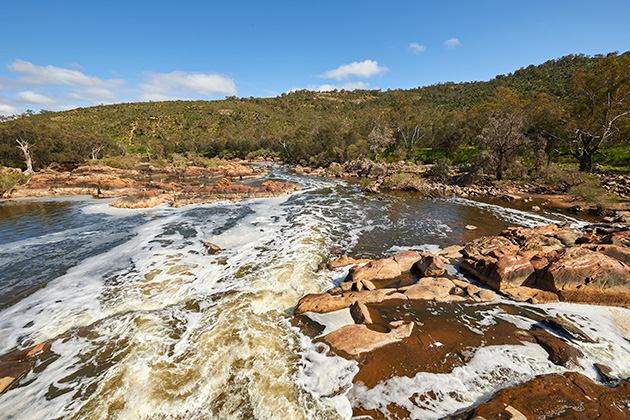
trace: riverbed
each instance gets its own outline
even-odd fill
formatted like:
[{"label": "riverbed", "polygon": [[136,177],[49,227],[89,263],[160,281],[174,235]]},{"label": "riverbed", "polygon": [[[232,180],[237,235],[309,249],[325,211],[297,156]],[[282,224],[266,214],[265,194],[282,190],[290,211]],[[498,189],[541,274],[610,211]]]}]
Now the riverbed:
[{"label": "riverbed", "polygon": [[[114,200],[79,196],[1,201],[0,213],[0,354],[52,339],[52,352],[15,386],[0,396],[0,411],[6,419],[110,419],[244,419],[348,419],[361,410],[373,410],[386,418],[392,405],[404,406],[412,419],[440,418],[481,400],[498,389],[528,380],[539,374],[566,371],[548,361],[546,353],[537,345],[489,345],[476,350],[467,364],[444,373],[416,372],[368,385],[354,379],[359,371],[357,361],[342,358],[317,341],[296,321],[292,310],[303,295],[327,290],[347,274],[345,270],[317,270],[335,251],[362,258],[383,258],[405,250],[434,251],[484,235],[497,234],[506,227],[567,222],[578,228],[583,222],[553,211],[535,212],[459,198],[424,198],[412,193],[364,194],[355,181],[298,176],[285,168],[271,167],[265,179],[299,183],[304,189],[282,197],[171,208],[165,204],[149,210],[114,209],[108,205]],[[585,354],[577,370],[596,380],[592,361],[605,363],[620,375],[630,373],[630,354],[622,325],[630,319],[627,309],[568,304],[547,304],[533,310],[569,317],[598,341],[581,348]],[[523,327],[536,322],[499,304],[515,304],[499,297],[492,305],[452,309],[451,316],[466,322],[475,317],[483,326],[504,321]],[[352,320],[344,312],[312,318],[325,332]],[[221,251],[211,256],[206,252],[205,241],[221,246]],[[434,307],[435,316],[450,309],[445,306]],[[467,225],[477,225],[475,232],[465,229]]]}]

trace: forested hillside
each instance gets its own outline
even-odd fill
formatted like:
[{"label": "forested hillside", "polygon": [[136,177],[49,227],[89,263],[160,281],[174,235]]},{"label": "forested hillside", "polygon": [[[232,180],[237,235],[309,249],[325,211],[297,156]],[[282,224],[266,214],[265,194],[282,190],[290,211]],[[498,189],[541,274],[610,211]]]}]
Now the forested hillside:
[{"label": "forested hillside", "polygon": [[[624,113],[628,108],[628,100],[624,99],[612,108],[598,102],[589,117],[584,95],[609,95],[615,88],[620,95],[628,90],[629,57],[628,53],[622,55],[596,56],[572,55],[515,71],[486,82],[446,83],[406,90],[369,90],[318,92],[302,90],[271,98],[228,98],[218,101],[180,101],[118,104],[57,112],[45,111],[7,118],[0,126],[0,157],[2,166],[25,166],[25,151],[16,147],[18,138],[27,143],[35,169],[54,163],[78,163],[86,159],[142,153],[149,159],[171,159],[173,154],[189,152],[210,157],[217,156],[229,158],[275,157],[286,161],[323,165],[365,156],[393,161],[401,159],[431,161],[444,156],[457,163],[469,161],[486,150],[494,165],[507,165],[516,159],[529,168],[571,152],[583,170],[591,170],[591,162],[583,163],[578,156],[587,147],[591,161],[598,151],[623,143],[629,138],[628,119],[621,116],[613,121],[594,121],[602,113]],[[572,134],[598,129],[597,124],[613,124],[604,142],[592,151]],[[512,143],[497,158],[492,152],[501,148],[493,137],[512,137]],[[487,130],[494,125],[500,130],[493,134]],[[591,132],[592,137],[603,137],[603,133]],[[575,124],[592,124],[583,130]]]}]

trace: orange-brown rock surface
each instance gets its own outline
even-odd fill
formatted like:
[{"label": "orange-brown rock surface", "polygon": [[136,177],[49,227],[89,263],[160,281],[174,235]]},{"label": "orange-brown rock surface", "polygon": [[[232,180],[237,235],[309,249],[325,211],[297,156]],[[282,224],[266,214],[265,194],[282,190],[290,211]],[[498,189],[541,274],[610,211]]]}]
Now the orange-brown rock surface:
[{"label": "orange-brown rock surface", "polygon": [[51,347],[50,343],[44,342],[24,350],[13,351],[4,355],[0,356],[0,394],[28,373],[35,365],[37,360],[45,356],[50,351]]},{"label": "orange-brown rock surface", "polygon": [[539,377],[520,385],[502,390],[496,393],[490,400],[460,414],[449,417],[453,419],[561,419],[559,418],[582,420],[598,419],[623,420],[630,418],[630,381],[621,381],[616,387],[609,387],[597,384],[585,376],[575,372],[568,372],[562,375],[548,375]]},{"label": "orange-brown rock surface", "polygon": [[556,300],[630,307],[630,265],[629,231],[615,232],[602,238],[591,234],[582,235],[551,225],[532,228],[508,228],[498,236],[478,238],[465,245],[460,269],[505,294],[518,300],[528,300],[535,303]]},{"label": "orange-brown rock surface", "polygon": [[[265,181],[259,188],[240,184],[234,184],[230,181],[262,176],[266,174],[266,168],[232,163],[223,166],[209,168],[195,167],[179,168],[175,167],[157,168],[151,166],[142,170],[119,169],[99,166],[82,166],[70,172],[59,172],[52,170],[43,170],[34,174],[26,185],[21,186],[5,194],[8,198],[68,195],[90,195],[101,198],[123,197],[113,203],[114,207],[137,208],[153,207],[163,203],[170,203],[174,206],[181,206],[194,203],[205,203],[224,199],[235,200],[279,196],[301,188],[295,184],[271,181]],[[223,178],[213,185],[205,186],[207,179]],[[171,182],[161,182],[168,178]]]}]

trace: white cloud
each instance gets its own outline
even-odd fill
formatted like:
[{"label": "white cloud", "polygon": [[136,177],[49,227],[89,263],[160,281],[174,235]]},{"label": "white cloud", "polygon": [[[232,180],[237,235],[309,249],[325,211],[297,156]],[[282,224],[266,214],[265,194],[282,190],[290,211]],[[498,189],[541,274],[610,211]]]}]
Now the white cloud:
[{"label": "white cloud", "polygon": [[55,106],[59,101],[55,99],[40,93],[38,93],[31,91],[24,91],[16,94],[15,99],[22,103],[34,105],[49,106]]},{"label": "white cloud", "polygon": [[40,86],[71,86],[94,87],[103,87],[110,88],[121,87],[125,82],[118,79],[112,79],[106,80],[95,77],[88,76],[77,70],[66,69],[50,65],[46,66],[38,66],[23,60],[17,59],[7,65],[7,69],[19,76],[18,83],[25,85]]},{"label": "white cloud", "polygon": [[345,64],[340,66],[336,69],[328,71],[316,77],[323,78],[331,78],[339,81],[348,79],[353,77],[364,78],[368,78],[385,73],[389,68],[379,66],[377,61],[369,60],[369,59],[362,62],[354,62],[350,64]]},{"label": "white cloud", "polygon": [[6,116],[18,114],[18,110],[17,108],[10,105],[0,103],[0,115],[2,115]]},{"label": "white cloud", "polygon": [[191,73],[180,71],[176,71],[171,73],[145,73],[145,80],[139,87],[142,92],[140,98],[143,100],[156,100],[183,99],[202,96],[206,97],[225,96],[236,95],[237,89],[234,80],[224,75],[212,73]]},{"label": "white cloud", "polygon": [[456,38],[452,38],[445,41],[445,45],[450,49],[453,49],[461,45],[460,41]]},{"label": "white cloud", "polygon": [[79,88],[75,89],[70,89],[66,96],[69,99],[81,102],[87,102],[93,104],[109,104],[120,100],[119,95],[113,91],[105,88],[97,87],[82,89]]},{"label": "white cloud", "polygon": [[414,43],[410,43],[409,46],[410,51],[414,54],[422,53],[426,51],[426,47],[417,43],[413,42]]}]

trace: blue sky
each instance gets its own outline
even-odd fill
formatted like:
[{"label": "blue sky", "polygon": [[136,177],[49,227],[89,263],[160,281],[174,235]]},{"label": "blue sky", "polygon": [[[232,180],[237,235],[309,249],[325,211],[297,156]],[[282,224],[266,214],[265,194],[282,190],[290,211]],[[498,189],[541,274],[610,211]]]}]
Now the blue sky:
[{"label": "blue sky", "polygon": [[276,1],[117,1],[47,1],[12,1],[2,7],[0,62],[0,115],[40,109],[59,110],[109,103],[178,99],[220,99],[228,95],[263,97],[274,96],[296,89],[326,90],[335,88],[402,89],[450,81],[489,80],[497,75],[573,53],[590,55],[630,49],[630,1],[508,1]]}]

